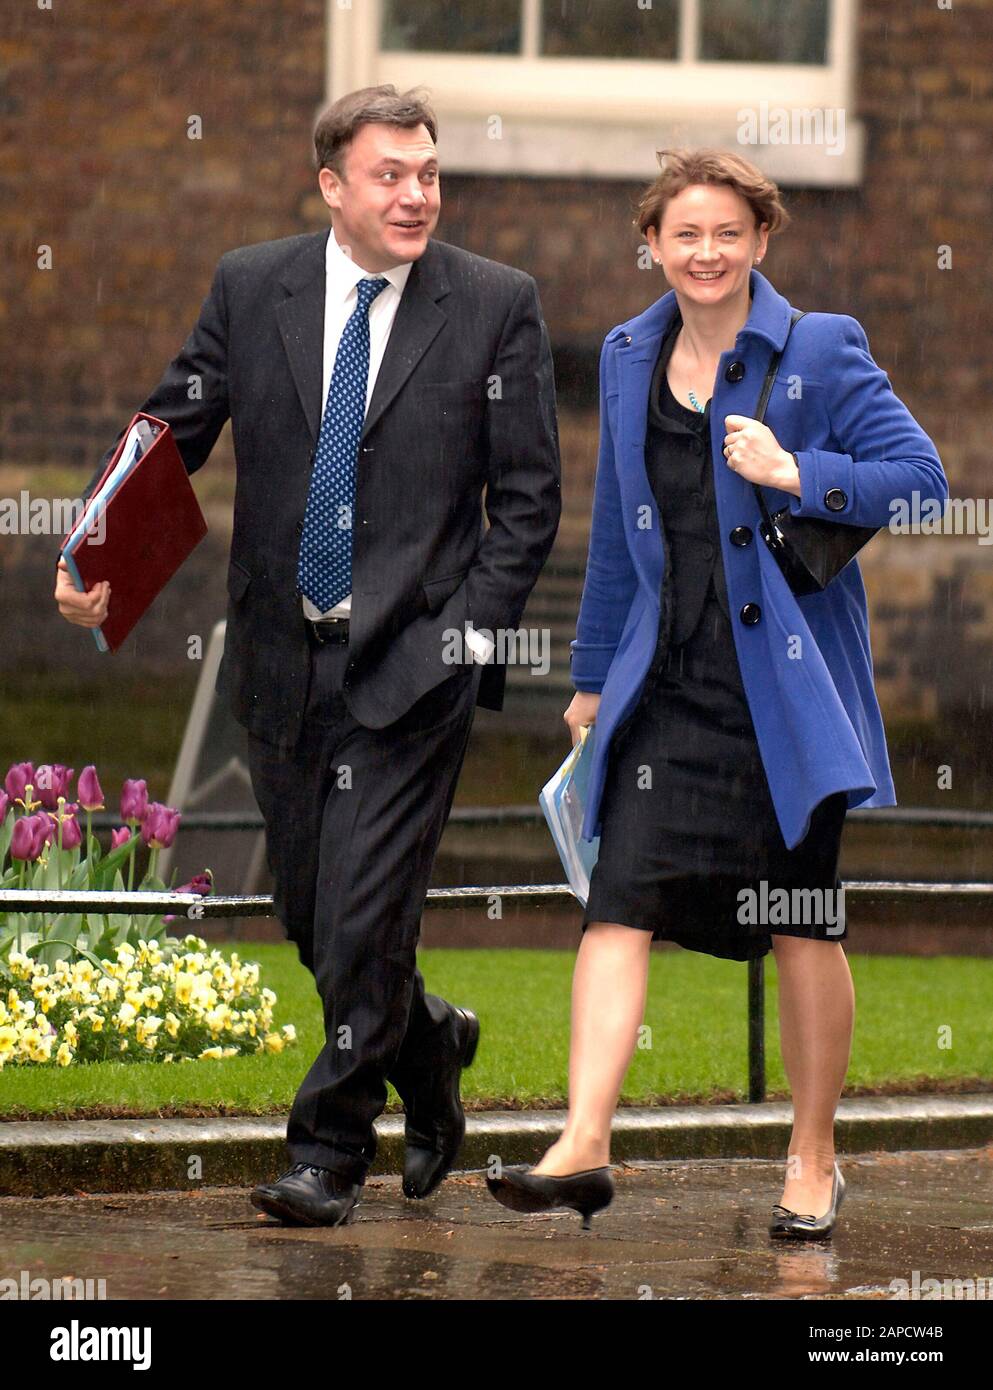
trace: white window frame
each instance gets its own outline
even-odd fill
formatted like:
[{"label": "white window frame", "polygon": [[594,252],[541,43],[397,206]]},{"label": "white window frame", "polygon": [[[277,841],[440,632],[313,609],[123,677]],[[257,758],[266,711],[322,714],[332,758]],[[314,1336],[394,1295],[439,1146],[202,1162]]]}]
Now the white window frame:
[{"label": "white window frame", "polygon": [[[696,58],[699,0],[680,0],[679,55],[674,61],[549,57],[538,55],[539,0],[524,0],[523,51],[520,55],[485,55],[380,50],[381,0],[327,0],[327,101],[363,86],[392,82],[400,89],[427,87],[439,118],[439,151],[445,171],[483,174],[644,178],[655,172],[655,150],[666,144],[704,144],[736,149],[783,183],[848,187],[861,182],[864,133],[853,113],[858,0],[829,0],[828,61],[823,65],[707,63]],[[764,112],[772,132],[768,144],[742,142],[743,112],[755,112],[762,132]],[[785,111],[805,138],[778,143],[774,121]],[[819,113],[812,127],[795,113]]]}]

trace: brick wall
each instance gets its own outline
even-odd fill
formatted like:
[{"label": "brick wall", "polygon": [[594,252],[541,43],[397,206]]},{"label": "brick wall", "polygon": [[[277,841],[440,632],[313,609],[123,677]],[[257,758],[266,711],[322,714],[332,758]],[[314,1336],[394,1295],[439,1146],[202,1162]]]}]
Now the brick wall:
[{"label": "brick wall", "polygon": [[[243,8],[224,0],[143,0],[141,6],[97,0],[54,0],[51,12],[22,0],[0,38],[0,326],[5,341],[0,466],[20,469],[64,460],[84,483],[102,452],[149,390],[193,323],[217,259],[226,248],[328,225],[310,161],[309,134],[325,85],[325,0],[258,0]],[[867,126],[866,176],[858,190],[785,189],[794,225],[772,244],[762,271],[801,307],[854,313],[866,327],[875,357],[938,446],[956,494],[985,493],[991,425],[987,331],[993,297],[986,265],[990,205],[989,152],[993,139],[993,44],[988,0],[956,0],[950,13],[922,0],[861,0],[857,114]],[[486,255],[521,265],[537,275],[557,356],[563,411],[566,515],[559,548],[583,549],[596,427],[588,409],[599,345],[607,329],[666,291],[660,273],[636,267],[637,236],[630,224],[636,183],[448,177],[439,236]],[[984,709],[993,625],[993,601],[984,548],[942,540],[912,547],[878,544],[867,564],[879,675],[893,712],[931,719],[943,708]],[[210,465],[212,473],[233,467],[227,430]],[[0,559],[7,583],[16,583],[13,545],[4,543]],[[53,270],[35,268],[40,245],[52,247]],[[953,270],[936,269],[940,245],[952,247]],[[191,115],[203,119],[203,139],[186,138]],[[946,619],[965,619],[949,636]]]}]

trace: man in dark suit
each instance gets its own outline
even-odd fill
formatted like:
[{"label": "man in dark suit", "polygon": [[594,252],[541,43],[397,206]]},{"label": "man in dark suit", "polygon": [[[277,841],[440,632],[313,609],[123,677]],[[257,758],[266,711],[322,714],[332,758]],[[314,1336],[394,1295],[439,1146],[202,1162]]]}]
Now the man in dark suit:
[{"label": "man in dark suit", "polygon": [[[426,1197],[451,1169],[464,1135],[459,1076],[475,1052],[480,1027],[474,1015],[426,992],[415,961],[421,908],[467,746],[475,704],[501,709],[507,668],[491,662],[496,631],[514,629],[555,537],[560,511],[560,473],[551,358],[535,282],[524,273],[431,239],[441,209],[435,117],[418,95],[380,86],[347,95],[325,111],[314,130],[321,189],[333,229],[240,248],[222,255],[197,325],[141,410],[169,422],[189,473],[203,465],[225,421],[231,417],[237,468],[225,649],[217,686],[247,731],[252,784],[263,814],[277,912],[314,976],[324,1006],[326,1041],[295,1098],[287,1128],[291,1170],[253,1193],[254,1205],[288,1222],[335,1225],[350,1219],[375,1150],[374,1126],[392,1080],[407,1112],[404,1192]],[[79,595],[61,567],[55,596],[65,617],[90,627],[103,620],[110,599],[105,582]]]}]

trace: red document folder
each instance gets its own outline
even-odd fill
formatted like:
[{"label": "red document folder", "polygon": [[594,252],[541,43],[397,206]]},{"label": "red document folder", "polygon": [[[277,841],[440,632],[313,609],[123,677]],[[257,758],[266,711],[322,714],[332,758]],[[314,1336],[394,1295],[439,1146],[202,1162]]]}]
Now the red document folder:
[{"label": "red document folder", "polygon": [[[102,634],[101,649],[117,650],[146,610],[204,536],[208,528],[170,428],[167,423],[140,412],[134,416],[90,496],[95,496],[120,458],[130,431],[139,420],[147,421],[156,437],[106,503],[102,543],[86,534],[65,558],[78,587],[77,573],[85,591],[101,581],[110,581],[111,593],[107,619],[98,631]],[[62,539],[65,547],[76,526]]]}]

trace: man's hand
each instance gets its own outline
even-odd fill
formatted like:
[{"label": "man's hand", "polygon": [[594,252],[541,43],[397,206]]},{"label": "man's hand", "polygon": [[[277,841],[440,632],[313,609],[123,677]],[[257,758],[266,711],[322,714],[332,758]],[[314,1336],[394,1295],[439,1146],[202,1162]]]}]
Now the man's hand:
[{"label": "man's hand", "polygon": [[59,611],[68,621],[89,628],[100,627],[107,618],[110,595],[109,581],[100,581],[85,593],[80,592],[74,584],[65,561],[60,557],[54,594]]},{"label": "man's hand", "polygon": [[581,728],[595,723],[601,696],[595,693],[577,692],[570,705],[564,713],[563,717],[569,728],[573,746],[579,742]]}]

